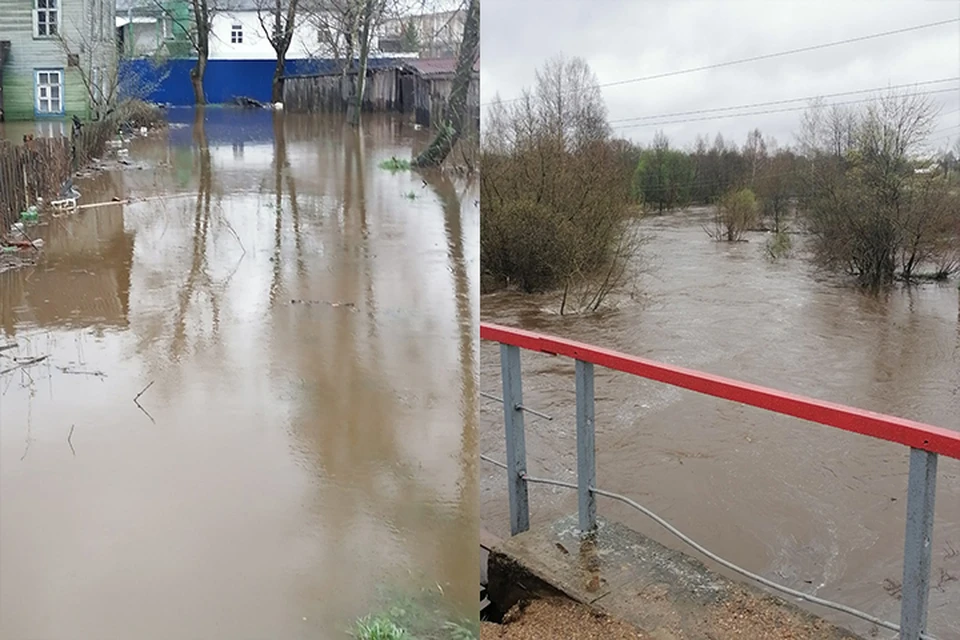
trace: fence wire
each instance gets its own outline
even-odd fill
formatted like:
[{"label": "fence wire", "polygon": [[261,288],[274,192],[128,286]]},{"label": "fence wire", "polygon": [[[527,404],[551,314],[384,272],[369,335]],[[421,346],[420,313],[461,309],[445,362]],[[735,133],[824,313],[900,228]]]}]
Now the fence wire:
[{"label": "fence wire", "polygon": [[[597,495],[618,501],[631,507],[648,517],[679,539],[703,555],[724,567],[744,577],[787,595],[855,617],[885,629],[899,633],[900,629],[898,625],[845,605],[828,600],[790,588],[763,577],[717,555],[695,541],[654,512],[622,494],[607,491],[590,486],[590,491]],[[520,476],[527,482],[561,487],[578,490],[578,484],[569,482],[531,476],[524,473]],[[509,466],[481,453],[480,458],[507,471]],[[919,637],[923,640],[938,640],[933,636],[922,632]]]}]

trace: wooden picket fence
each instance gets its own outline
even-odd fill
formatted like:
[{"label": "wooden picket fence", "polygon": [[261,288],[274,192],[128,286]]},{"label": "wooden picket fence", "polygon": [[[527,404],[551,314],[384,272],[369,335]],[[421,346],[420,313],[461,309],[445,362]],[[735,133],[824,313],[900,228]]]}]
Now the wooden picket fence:
[{"label": "wooden picket fence", "polygon": [[103,154],[108,140],[116,133],[118,127],[114,121],[105,121],[86,123],[75,137],[34,138],[17,145],[10,141],[0,141],[0,232],[6,231],[19,217],[21,212],[41,198],[47,201],[56,199],[65,183],[75,171]]}]

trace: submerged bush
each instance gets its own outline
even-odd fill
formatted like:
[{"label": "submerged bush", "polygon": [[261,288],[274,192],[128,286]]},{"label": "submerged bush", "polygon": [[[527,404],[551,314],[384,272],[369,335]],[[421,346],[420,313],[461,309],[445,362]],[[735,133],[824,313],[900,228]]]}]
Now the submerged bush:
[{"label": "submerged bush", "polygon": [[152,128],[162,125],[165,122],[163,110],[157,105],[137,99],[130,99],[119,102],[116,107],[113,117],[120,122],[132,127],[137,128],[143,127]]},{"label": "submerged bush", "polygon": [[[609,134],[606,113],[595,77],[583,60],[558,58],[538,71],[536,89],[508,108],[496,100],[485,125],[481,164],[481,269],[488,287],[515,286],[526,292],[563,291],[562,314],[566,308],[596,309],[605,296],[618,284],[635,249],[630,222],[631,176]],[[560,86],[569,91],[572,97],[558,105],[554,98]]]},{"label": "submerged bush", "polygon": [[752,190],[748,189],[732,190],[722,196],[716,206],[714,217],[714,226],[712,230],[708,229],[708,234],[716,241],[739,242],[746,232],[756,224],[758,209],[756,198]]},{"label": "submerged bush", "polygon": [[845,111],[835,106],[828,112],[816,106],[805,115],[802,139],[809,166],[804,178],[806,190],[804,213],[816,257],[824,267],[849,272],[864,286],[875,287],[890,284],[896,279],[913,280],[928,272],[944,279],[960,267],[960,198],[951,186],[948,174],[916,170],[937,115],[935,105],[924,96],[890,94],[862,109]]}]

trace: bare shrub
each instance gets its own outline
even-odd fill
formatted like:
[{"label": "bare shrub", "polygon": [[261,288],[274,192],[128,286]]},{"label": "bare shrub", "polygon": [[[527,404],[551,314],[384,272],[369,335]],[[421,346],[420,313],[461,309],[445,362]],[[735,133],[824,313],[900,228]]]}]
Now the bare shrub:
[{"label": "bare shrub", "polygon": [[485,119],[481,152],[481,266],[488,288],[514,285],[528,292],[563,290],[560,312],[595,310],[625,276],[627,267],[636,250],[637,240],[630,228],[630,175],[617,146],[610,140],[605,108],[595,76],[583,60],[558,58],[549,61],[537,74],[534,90],[509,106],[497,100]]}]

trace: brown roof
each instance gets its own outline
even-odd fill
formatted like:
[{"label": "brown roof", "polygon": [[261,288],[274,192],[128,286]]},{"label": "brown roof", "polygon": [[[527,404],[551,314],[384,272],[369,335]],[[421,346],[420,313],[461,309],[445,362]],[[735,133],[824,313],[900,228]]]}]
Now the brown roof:
[{"label": "brown roof", "polygon": [[453,58],[445,58],[443,59],[412,59],[407,62],[408,66],[419,75],[425,78],[432,78],[454,74],[457,64],[457,60]]},{"label": "brown roof", "polygon": [[[406,62],[407,66],[423,78],[440,78],[446,76],[454,76],[457,64],[457,58],[441,58],[439,59],[411,59]],[[479,56],[474,64],[473,69],[474,73],[479,72]]]}]

